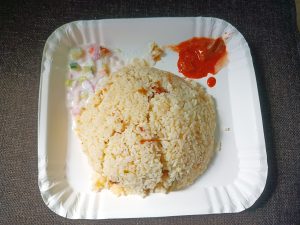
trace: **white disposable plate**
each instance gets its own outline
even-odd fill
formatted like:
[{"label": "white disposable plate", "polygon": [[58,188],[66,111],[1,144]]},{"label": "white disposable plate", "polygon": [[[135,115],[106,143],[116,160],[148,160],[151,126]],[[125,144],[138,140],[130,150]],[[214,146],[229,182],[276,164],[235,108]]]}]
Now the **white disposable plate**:
[{"label": "white disposable plate", "polygon": [[[83,218],[90,219],[168,216],[239,212],[251,206],[261,194],[265,186],[268,167],[260,106],[254,69],[248,44],[238,30],[224,20],[213,18],[198,17],[194,18],[186,18],[112,19],[108,20],[78,21],[66,24],[54,31],[46,42],[42,58],[39,103],[38,144],[38,150],[39,186],[43,200],[50,209],[60,215],[68,218],[77,219]],[[78,142],[71,128],[71,124],[65,101],[66,97],[64,82],[67,71],[68,55],[69,50],[74,46],[96,43],[112,48],[120,48],[130,56],[142,56],[147,50],[148,44],[153,41],[161,45],[175,44],[195,36],[216,37],[222,36],[227,32],[231,36],[226,40],[229,56],[229,64],[217,74],[217,86],[206,89],[215,98],[217,107],[221,146],[207,171],[191,186],[183,190],[166,194],[153,194],[145,198],[136,195],[119,197],[106,190],[96,193],[90,191],[90,178],[91,170]],[[178,57],[176,53],[168,52],[166,56],[155,66],[179,75],[176,64]],[[205,85],[206,79],[200,79],[199,82]]]}]

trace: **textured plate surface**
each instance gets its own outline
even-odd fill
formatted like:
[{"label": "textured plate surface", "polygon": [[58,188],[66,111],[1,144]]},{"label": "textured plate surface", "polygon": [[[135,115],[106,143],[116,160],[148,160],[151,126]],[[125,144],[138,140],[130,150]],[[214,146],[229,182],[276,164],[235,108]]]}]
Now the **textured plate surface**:
[{"label": "textured plate surface", "polygon": [[[243,36],[230,24],[220,19],[203,17],[191,18],[180,18],[115,19],[110,20],[78,21],[67,24],[55,30],[46,42],[42,58],[39,105],[38,150],[39,186],[43,200],[51,210],[62,216],[74,219],[81,218],[92,219],[169,216],[220,213],[239,212],[251,206],[261,194],[265,186],[268,168],[261,114],[255,74],[249,47]],[[230,33],[227,43],[229,58],[229,64],[216,75],[217,81],[217,87],[206,89],[216,100],[221,147],[208,169],[194,184],[185,190],[163,194],[153,194],[146,198],[136,196],[116,197],[111,192],[106,190],[96,193],[90,191],[90,178],[91,170],[76,138],[71,128],[71,121],[66,108],[64,80],[67,72],[68,54],[71,47],[95,43],[112,48],[118,48],[127,54],[128,58],[135,56],[142,57],[147,52],[148,44],[153,41],[161,45],[175,44],[195,36],[217,37]],[[179,55],[168,51],[166,56],[155,66],[179,75],[176,64]],[[206,78],[198,81],[205,86]]]}]

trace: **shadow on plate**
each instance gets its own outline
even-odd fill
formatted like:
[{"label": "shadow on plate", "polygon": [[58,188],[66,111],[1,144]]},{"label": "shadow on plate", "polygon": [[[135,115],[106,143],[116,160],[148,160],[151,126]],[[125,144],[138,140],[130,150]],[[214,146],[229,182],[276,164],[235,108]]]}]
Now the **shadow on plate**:
[{"label": "shadow on plate", "polygon": [[278,177],[277,168],[277,163],[274,145],[273,144],[273,140],[272,127],[270,115],[270,106],[266,90],[266,86],[265,82],[264,77],[265,72],[263,66],[263,59],[261,59],[253,47],[251,52],[253,60],[257,83],[260,102],[262,117],[265,139],[267,155],[268,169],[268,174],[265,188],[261,195],[255,203],[249,208],[246,210],[253,211],[264,206],[271,196],[275,189],[277,184],[277,175]]}]

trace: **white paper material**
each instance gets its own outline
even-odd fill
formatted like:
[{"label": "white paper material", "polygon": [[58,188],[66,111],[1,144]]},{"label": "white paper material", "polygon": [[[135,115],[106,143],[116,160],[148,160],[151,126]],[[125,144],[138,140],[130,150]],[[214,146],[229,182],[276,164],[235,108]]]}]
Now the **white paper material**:
[{"label": "white paper material", "polygon": [[[249,47],[243,36],[231,25],[224,20],[213,18],[199,17],[195,18],[167,18],[121,19],[86,21],[77,21],[64,25],[53,32],[46,42],[42,58],[39,102],[38,149],[39,186],[43,200],[50,209],[61,216],[74,219],[89,219],[151,217],[239,212],[251,206],[261,194],[265,186],[268,168],[262,121],[255,74]],[[221,147],[214,158],[207,171],[191,186],[181,191],[172,192],[168,194],[152,194],[145,198],[136,195],[117,197],[107,190],[96,193],[90,190],[91,169],[77,139],[72,130],[70,116],[66,107],[66,93],[64,83],[67,71],[68,53],[71,47],[96,43],[111,48],[118,48],[127,54],[128,58],[135,56],[143,57],[147,51],[148,46],[153,40],[160,45],[176,44],[195,36],[218,37],[226,33],[231,35],[226,42],[229,56],[229,64],[216,75],[217,85],[206,90],[215,98],[217,108]],[[166,57],[157,63],[156,67],[179,75],[176,64],[179,55],[168,51]],[[206,78],[198,80],[205,87]]]}]

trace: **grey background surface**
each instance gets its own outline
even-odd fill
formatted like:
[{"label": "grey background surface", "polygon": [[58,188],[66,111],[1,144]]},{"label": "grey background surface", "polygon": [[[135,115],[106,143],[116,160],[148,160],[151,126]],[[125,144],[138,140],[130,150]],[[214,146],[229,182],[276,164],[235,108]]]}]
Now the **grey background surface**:
[{"label": "grey background surface", "polygon": [[[266,0],[240,1],[236,0],[218,1],[210,0],[204,1],[174,0],[162,1],[155,0],[149,1],[86,1],[82,0],[64,1],[2,1],[0,5],[0,224],[181,224],[300,224],[300,137],[299,133],[300,121],[300,60],[298,48],[299,36],[297,32],[294,2],[289,0],[273,1]],[[61,217],[50,211],[43,202],[38,189],[37,168],[37,130],[38,98],[41,56],[46,39],[57,27],[74,20],[112,18],[145,17],[156,17],[158,16],[211,16],[223,19],[235,26],[244,36],[248,42],[252,53],[257,79],[262,111],[267,148],[269,168],[269,175],[264,193],[250,209],[237,214],[228,214],[159,218],[89,221],[85,220],[69,220]]]}]

